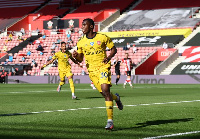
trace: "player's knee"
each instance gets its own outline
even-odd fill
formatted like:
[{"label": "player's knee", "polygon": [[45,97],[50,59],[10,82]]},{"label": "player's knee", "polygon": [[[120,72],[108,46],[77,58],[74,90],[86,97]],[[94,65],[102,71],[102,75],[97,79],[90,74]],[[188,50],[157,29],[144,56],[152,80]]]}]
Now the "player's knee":
[{"label": "player's knee", "polygon": [[111,95],[109,91],[105,91],[103,92],[104,96],[105,97],[110,97]]},{"label": "player's knee", "polygon": [[105,98],[105,94],[102,92],[100,92],[104,98]]}]

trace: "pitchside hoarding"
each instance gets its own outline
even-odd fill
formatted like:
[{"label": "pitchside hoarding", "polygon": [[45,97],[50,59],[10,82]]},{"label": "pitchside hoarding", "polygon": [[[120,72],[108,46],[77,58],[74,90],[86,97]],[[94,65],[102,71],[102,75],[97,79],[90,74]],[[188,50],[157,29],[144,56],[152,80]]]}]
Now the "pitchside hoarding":
[{"label": "pitchside hoarding", "polygon": [[[131,82],[135,84],[200,84],[200,75],[135,75],[131,77]],[[7,83],[12,84],[21,83],[25,83],[42,84],[58,84],[60,80],[59,77],[60,76],[8,76]],[[73,77],[74,83],[77,84],[84,83],[88,83],[88,85],[91,81],[88,75],[83,75],[85,76],[79,75]],[[119,83],[124,83],[125,79],[126,81],[126,76],[124,75],[123,74],[120,78]],[[114,83],[116,78],[117,77],[113,75],[112,78],[112,83]],[[66,83],[68,83],[68,81],[66,78]]]}]

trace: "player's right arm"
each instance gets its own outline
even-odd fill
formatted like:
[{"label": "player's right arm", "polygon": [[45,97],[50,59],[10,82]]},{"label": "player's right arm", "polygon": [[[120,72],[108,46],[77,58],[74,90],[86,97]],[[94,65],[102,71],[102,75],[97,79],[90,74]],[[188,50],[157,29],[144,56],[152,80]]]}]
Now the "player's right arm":
[{"label": "player's right arm", "polygon": [[42,66],[41,65],[41,70],[42,70],[47,66],[52,63],[55,59],[53,59],[47,62],[47,63]]},{"label": "player's right arm", "polygon": [[53,63],[54,60],[58,58],[58,53],[54,53],[56,54],[51,58],[53,59],[47,62],[47,63],[42,66],[41,65],[41,70],[42,70],[47,66],[52,63]]},{"label": "player's right arm", "polygon": [[80,39],[77,44],[77,51],[74,51],[72,54],[72,55],[80,64],[83,60],[83,56],[84,57],[82,45],[84,43],[80,42],[83,40]]},{"label": "player's right arm", "polygon": [[76,51],[75,50],[72,54],[72,55],[80,64],[83,60],[83,56],[84,57],[83,53],[79,53]]}]

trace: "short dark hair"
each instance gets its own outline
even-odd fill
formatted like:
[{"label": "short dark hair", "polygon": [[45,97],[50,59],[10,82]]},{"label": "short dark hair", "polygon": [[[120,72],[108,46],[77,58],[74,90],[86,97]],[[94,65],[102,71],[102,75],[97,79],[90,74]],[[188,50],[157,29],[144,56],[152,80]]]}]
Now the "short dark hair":
[{"label": "short dark hair", "polygon": [[64,44],[65,44],[67,43],[63,41],[62,43],[61,41],[61,45]]},{"label": "short dark hair", "polygon": [[94,28],[94,22],[91,18],[87,18],[83,20],[84,21],[82,22],[87,21],[92,25],[93,25]]}]

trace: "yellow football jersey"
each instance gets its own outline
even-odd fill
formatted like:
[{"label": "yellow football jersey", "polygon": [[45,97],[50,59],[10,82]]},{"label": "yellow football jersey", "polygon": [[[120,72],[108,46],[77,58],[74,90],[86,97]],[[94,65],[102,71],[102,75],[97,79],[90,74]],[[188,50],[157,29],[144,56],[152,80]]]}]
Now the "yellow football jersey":
[{"label": "yellow football jersey", "polygon": [[53,59],[57,59],[58,61],[58,68],[60,71],[64,71],[69,69],[70,67],[71,69],[71,66],[68,60],[71,55],[71,54],[68,50],[66,53],[62,53],[60,50],[58,53],[57,51],[53,57]]},{"label": "yellow football jersey", "polygon": [[[106,54],[106,48],[107,46],[110,50],[114,45],[111,39],[107,36],[103,34],[96,33],[95,37],[91,38],[87,38],[85,34],[78,42],[77,45],[78,49],[77,52],[79,53],[83,53],[86,61],[86,63],[89,69],[96,68],[94,67],[99,67],[105,65],[105,64],[101,62],[107,57]],[[110,66],[110,62],[106,65],[109,66]]]}]

